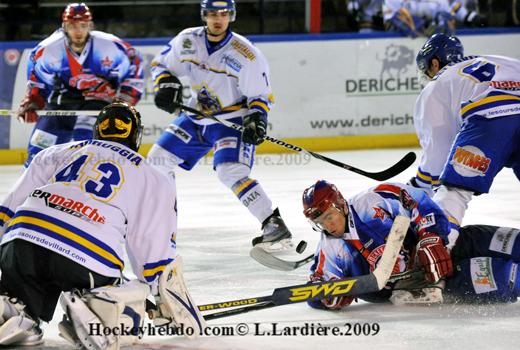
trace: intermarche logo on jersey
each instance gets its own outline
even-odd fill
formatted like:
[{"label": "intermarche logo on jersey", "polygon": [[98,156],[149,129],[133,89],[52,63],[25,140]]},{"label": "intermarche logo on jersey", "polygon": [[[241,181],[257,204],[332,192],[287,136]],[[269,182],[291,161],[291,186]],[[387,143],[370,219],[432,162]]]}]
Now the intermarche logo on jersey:
[{"label": "intermarche logo on jersey", "polygon": [[349,279],[349,280],[330,282],[325,284],[317,285],[312,285],[312,284],[301,287],[295,288],[291,288],[290,291],[293,295],[288,299],[294,302],[302,301],[307,300],[311,298],[321,299],[334,296],[343,295],[351,291],[351,290],[357,281],[357,279]]}]

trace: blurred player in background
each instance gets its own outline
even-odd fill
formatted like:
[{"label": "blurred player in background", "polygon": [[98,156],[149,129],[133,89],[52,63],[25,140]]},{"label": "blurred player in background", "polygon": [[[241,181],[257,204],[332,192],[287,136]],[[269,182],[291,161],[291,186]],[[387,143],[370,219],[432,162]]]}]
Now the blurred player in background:
[{"label": "blurred player in background", "polygon": [[520,179],[520,101],[520,61],[512,58],[500,56],[475,56],[463,57],[462,43],[456,38],[439,34],[431,37],[424,45],[417,55],[417,64],[420,71],[431,81],[425,86],[416,103],[414,113],[414,124],[424,152],[416,177],[410,181],[414,186],[436,191],[433,199],[449,216],[453,231],[452,241],[456,240],[457,228],[461,223],[469,202],[474,194],[488,193],[494,178],[503,167],[510,167]]},{"label": "blurred player in background", "polygon": [[[236,19],[235,1],[202,0],[201,5],[201,16],[205,26],[186,29],[177,35],[152,61],[152,75],[155,81],[155,103],[157,107],[172,114],[179,113],[149,152],[148,158],[163,171],[172,175],[176,166],[190,171],[212,148],[214,152],[214,168],[220,181],[233,192],[242,203],[261,224],[262,235],[252,239],[253,246],[259,245],[267,250],[278,250],[292,247],[291,234],[281,217],[278,209],[273,210],[271,201],[258,181],[250,177],[256,145],[261,144],[266,133],[268,115],[273,99],[269,78],[269,67],[264,55],[245,38],[231,31],[230,24]],[[180,80],[183,76],[189,80],[193,96],[188,105],[214,116],[243,126],[246,130],[242,133],[210,120],[180,112],[179,105],[182,101],[182,86]]]},{"label": "blurred player in background", "polygon": [[[92,333],[89,324],[95,323],[105,327],[124,327],[125,332],[142,325],[145,314],[145,300],[150,292],[155,295],[163,322],[183,323],[197,331],[204,323],[183,282],[181,260],[176,254],[175,236],[177,227],[176,194],[173,180],[146,163],[144,158],[137,153],[141,142],[142,126],[140,114],[127,103],[117,102],[102,108],[94,127],[94,139],[52,146],[39,153],[0,206],[0,232],[2,236],[0,256],[1,277],[0,286],[0,345],[39,345],[42,341],[42,332],[39,327],[40,321],[49,322],[52,318],[59,298],[67,317],[60,324],[60,332],[67,340],[90,349],[118,349],[119,345],[137,340],[136,334],[123,337]],[[137,279],[122,284],[124,246]]]},{"label": "blurred player in background", "polygon": [[487,24],[485,18],[481,16],[474,10],[468,10],[477,7],[473,0],[385,0],[383,6],[383,16],[387,27],[404,35],[414,38],[423,35],[430,35],[434,33],[444,33],[452,36],[455,32],[457,22],[462,23],[466,26],[484,26]]},{"label": "blurred player in background", "polygon": [[64,143],[73,140],[83,140],[92,138],[92,127],[96,118],[87,116],[38,117],[36,110],[44,109],[53,110],[97,110],[116,100],[122,100],[134,105],[140,100],[143,89],[143,79],[142,60],[139,53],[127,43],[110,34],[93,30],[93,18],[90,9],[83,3],[72,3],[67,5],[62,15],[62,27],[36,46],[31,52],[28,67],[28,86],[26,95],[19,107],[19,118],[28,123],[36,123],[29,142],[27,166],[38,152],[52,145]]},{"label": "blurred player in background", "polygon": [[[321,179],[303,192],[304,215],[308,218],[315,230],[322,234],[311,271],[310,281],[324,281],[368,274],[376,268],[385,246],[385,241],[396,216],[403,215],[411,218],[411,223],[390,281],[382,291],[358,296],[365,301],[380,302],[390,300],[395,304],[417,304],[443,302],[443,292],[462,301],[485,302],[515,302],[520,294],[520,274],[516,273],[520,259],[520,230],[481,225],[463,227],[457,242],[450,255],[444,244],[449,231],[448,221],[442,211],[424,192],[404,184],[384,183],[345,200],[335,185]],[[313,308],[340,309],[353,302],[354,297],[338,297],[309,303]],[[410,279],[395,280],[403,277],[409,272]]]}]

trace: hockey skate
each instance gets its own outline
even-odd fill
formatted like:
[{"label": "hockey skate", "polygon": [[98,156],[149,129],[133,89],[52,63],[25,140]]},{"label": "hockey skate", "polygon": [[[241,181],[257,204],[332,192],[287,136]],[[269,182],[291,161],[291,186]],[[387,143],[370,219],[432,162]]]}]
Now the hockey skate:
[{"label": "hockey skate", "polygon": [[252,243],[253,247],[258,247],[263,249],[267,252],[271,252],[284,251],[294,247],[292,240],[292,235],[280,215],[278,207],[270,216],[263,221],[262,226],[263,235],[253,238]]},{"label": "hockey skate", "polygon": [[39,326],[39,324],[23,312],[25,306],[15,298],[9,298],[8,296],[2,295],[0,298],[0,345],[3,346],[7,345],[24,346],[35,346],[43,343],[43,333]]}]

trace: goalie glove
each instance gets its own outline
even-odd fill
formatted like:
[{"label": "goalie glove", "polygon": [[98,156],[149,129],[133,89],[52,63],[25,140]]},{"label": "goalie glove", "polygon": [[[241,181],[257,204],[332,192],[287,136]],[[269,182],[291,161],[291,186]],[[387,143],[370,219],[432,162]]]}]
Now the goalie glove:
[{"label": "goalie glove", "polygon": [[[321,299],[319,302],[325,309],[334,310],[339,310],[351,304],[355,297],[351,296],[340,296],[338,297],[329,298],[325,299]],[[310,282],[312,283],[317,282],[321,282],[325,281],[322,275],[315,273],[310,276]],[[331,280],[337,279],[333,277]]]},{"label": "goalie glove", "polygon": [[156,79],[155,88],[154,86],[155,96],[154,101],[156,106],[161,109],[171,114],[178,113],[180,109],[180,104],[182,104],[182,92],[183,88],[181,83],[178,78],[172,75],[166,74],[162,74]]},{"label": "goalie glove", "polygon": [[249,144],[258,145],[262,143],[266,135],[267,121],[267,117],[263,114],[259,112],[255,111],[245,116],[243,122],[244,129],[242,135],[242,141]]},{"label": "goalie glove", "polygon": [[426,232],[420,236],[420,239],[417,245],[417,257],[421,266],[424,268],[426,280],[431,283],[437,283],[440,279],[451,276],[453,273],[453,264],[448,249],[445,247],[443,239],[437,235],[433,233]]}]

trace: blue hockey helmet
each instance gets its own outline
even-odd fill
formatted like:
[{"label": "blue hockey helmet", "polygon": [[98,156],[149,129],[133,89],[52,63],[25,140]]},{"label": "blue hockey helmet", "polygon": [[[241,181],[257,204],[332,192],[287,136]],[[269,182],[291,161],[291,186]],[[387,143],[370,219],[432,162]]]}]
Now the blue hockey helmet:
[{"label": "blue hockey helmet", "polygon": [[230,18],[230,22],[234,21],[236,17],[236,8],[234,0],[201,0],[200,10],[201,16],[203,22],[206,22],[207,17],[207,13],[210,11],[229,12]]},{"label": "blue hockey helmet", "polygon": [[430,68],[430,64],[434,58],[438,60],[441,68],[452,62],[461,59],[463,56],[463,47],[461,42],[457,37],[448,35],[441,33],[432,35],[419,51],[416,58],[417,67],[424,75]]}]

